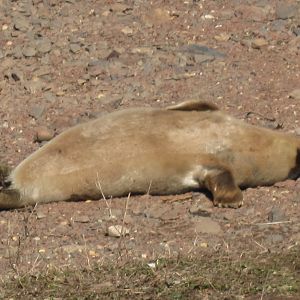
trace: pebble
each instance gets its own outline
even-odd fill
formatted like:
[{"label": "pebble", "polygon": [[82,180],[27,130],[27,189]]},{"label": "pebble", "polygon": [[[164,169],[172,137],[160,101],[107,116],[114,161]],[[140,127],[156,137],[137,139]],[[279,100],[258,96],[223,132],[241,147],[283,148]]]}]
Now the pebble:
[{"label": "pebble", "polygon": [[295,99],[300,100],[300,88],[298,89],[296,89],[292,91],[289,95],[289,98],[291,98]]},{"label": "pebble", "polygon": [[230,35],[225,33],[221,33],[218,35],[214,36],[214,39],[221,42],[225,42],[229,40],[230,39]]},{"label": "pebble", "polygon": [[20,31],[25,32],[29,29],[30,25],[29,21],[25,18],[19,16],[14,19],[14,27],[15,29]]},{"label": "pebble", "polygon": [[[71,245],[66,245],[61,247],[62,250],[67,253],[70,254],[78,252],[81,253],[85,250],[85,246],[73,244]],[[59,250],[58,248],[57,250]]]},{"label": "pebble", "polygon": [[90,218],[87,216],[81,215],[83,216],[75,216],[74,218],[74,222],[83,223],[88,223],[90,222]]},{"label": "pebble", "polygon": [[111,237],[120,237],[123,235],[121,234],[126,235],[130,234],[129,233],[129,231],[124,225],[124,227],[121,225],[111,225],[113,226],[109,226],[107,230],[107,235]]},{"label": "pebble", "polygon": [[271,222],[275,222],[286,221],[286,217],[284,213],[280,208],[275,207],[274,206],[268,214],[268,221]]},{"label": "pebble", "polygon": [[276,17],[279,19],[283,19],[283,20],[295,17],[297,13],[299,8],[295,5],[286,3],[284,3],[284,1],[278,5],[276,9]]},{"label": "pebble", "polygon": [[48,141],[52,139],[54,135],[54,132],[48,128],[46,127],[42,127],[42,126],[36,129],[35,141],[40,142]]},{"label": "pebble", "polygon": [[261,48],[266,46],[268,45],[268,41],[262,38],[258,38],[253,40],[252,39],[251,46],[253,49],[261,49]]},{"label": "pebble", "polygon": [[81,48],[79,44],[75,43],[71,43],[69,47],[70,47],[70,51],[75,54],[76,53],[78,53],[79,52]]},{"label": "pebble", "polygon": [[43,39],[43,40],[38,41],[36,45],[36,50],[39,52],[43,54],[48,53],[50,52],[52,47],[51,42],[51,41],[47,39]]},{"label": "pebble", "polygon": [[125,27],[120,31],[123,33],[127,35],[131,35],[133,33],[133,29],[127,26]]},{"label": "pebble", "polygon": [[41,117],[45,110],[45,105],[33,105],[30,110],[29,113],[30,116],[36,119],[39,119]]},{"label": "pebble", "polygon": [[26,47],[25,46],[22,50],[23,55],[26,57],[31,57],[35,56],[37,52],[35,48],[30,46]]},{"label": "pebble", "polygon": [[37,220],[38,219],[42,219],[46,217],[46,215],[42,212],[38,210],[36,213]]}]

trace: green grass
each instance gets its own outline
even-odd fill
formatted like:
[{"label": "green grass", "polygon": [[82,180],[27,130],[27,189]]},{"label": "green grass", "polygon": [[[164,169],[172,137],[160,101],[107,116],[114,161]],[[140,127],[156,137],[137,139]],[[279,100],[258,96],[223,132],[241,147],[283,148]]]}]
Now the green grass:
[{"label": "green grass", "polygon": [[34,276],[28,275],[5,282],[2,287],[2,297],[18,299],[53,299],[57,298],[70,299],[202,299],[204,295],[208,295],[210,299],[235,299],[239,296],[272,295],[294,296],[296,300],[300,296],[300,249],[293,249],[284,254],[274,253],[234,259],[224,254],[216,256],[205,255],[195,258],[160,259],[155,262],[156,268],[150,268],[144,261],[134,262],[129,261],[115,264],[95,265],[88,269],[66,269],[60,270],[54,269]]}]

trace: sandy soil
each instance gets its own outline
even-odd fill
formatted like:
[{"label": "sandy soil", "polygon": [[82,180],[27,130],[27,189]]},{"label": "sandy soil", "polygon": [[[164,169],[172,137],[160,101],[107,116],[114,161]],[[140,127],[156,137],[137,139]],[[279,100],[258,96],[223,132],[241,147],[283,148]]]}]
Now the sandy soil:
[{"label": "sandy soil", "polygon": [[[253,0],[245,1],[100,1],[52,0],[12,1],[0,0],[0,161],[13,167],[46,142],[37,142],[44,135],[55,135],[73,125],[122,108],[141,106],[163,107],[187,99],[198,98],[215,103],[223,110],[247,122],[287,132],[300,133],[299,121],[300,79],[300,1]],[[245,206],[236,210],[215,208],[207,197],[200,193],[163,197],[140,196],[109,200],[49,204],[21,210],[0,212],[0,256],[1,280],[5,281],[19,274],[43,272],[49,268],[73,267],[80,269],[92,264],[101,264],[119,259],[150,262],[160,258],[170,258],[186,255],[190,257],[206,254],[225,253],[236,259],[253,254],[282,253],[283,257],[292,249],[298,249],[300,242],[300,180],[279,183],[271,187],[261,187],[244,190]],[[108,226],[123,224],[128,228],[129,234],[120,239],[106,235]]]}]

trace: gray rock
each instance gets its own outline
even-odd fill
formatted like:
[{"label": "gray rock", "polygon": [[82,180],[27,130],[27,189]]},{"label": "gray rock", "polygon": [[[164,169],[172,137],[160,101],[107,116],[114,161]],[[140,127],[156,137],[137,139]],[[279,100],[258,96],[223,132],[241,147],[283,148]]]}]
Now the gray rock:
[{"label": "gray rock", "polygon": [[54,93],[50,92],[45,92],[44,95],[45,100],[46,100],[51,103],[55,102],[57,98]]},{"label": "gray rock", "polygon": [[26,46],[28,47],[24,47],[22,51],[23,55],[26,57],[31,57],[35,56],[37,52],[35,48],[31,46]]},{"label": "gray rock", "polygon": [[280,208],[274,207],[273,207],[269,213],[268,216],[268,221],[271,222],[275,222],[286,221],[286,217],[284,213]]},{"label": "gray rock", "polygon": [[30,110],[29,113],[30,116],[36,119],[39,119],[41,117],[45,110],[45,105],[33,105]]},{"label": "gray rock", "polygon": [[185,52],[190,53],[196,55],[200,55],[211,56],[215,58],[224,58],[226,55],[223,53],[219,51],[208,47],[203,45],[194,44],[190,44],[188,45],[183,46],[177,51],[181,52]]},{"label": "gray rock", "polygon": [[13,57],[18,59],[23,57],[23,55],[21,47],[19,45],[15,47],[12,52]]},{"label": "gray rock", "polygon": [[75,54],[76,53],[78,53],[79,52],[81,48],[79,44],[75,43],[71,43],[69,47],[70,47],[70,51]]},{"label": "gray rock", "polygon": [[278,5],[276,9],[276,17],[279,19],[283,19],[283,20],[291,18],[294,18],[298,13],[299,15],[299,7],[298,5],[286,3],[284,1]]},{"label": "gray rock", "polygon": [[14,23],[14,27],[15,29],[20,31],[25,32],[29,29],[30,25],[29,21],[25,18],[21,16],[16,16],[13,22]]},{"label": "gray rock", "polygon": [[47,53],[50,52],[52,47],[51,42],[51,41],[47,39],[43,39],[43,40],[38,41],[36,45],[37,52],[38,50],[39,52],[45,54],[43,53]]},{"label": "gray rock", "polygon": [[287,21],[285,20],[279,19],[275,19],[277,20],[272,21],[270,25],[270,30],[273,31],[284,31],[286,29]]},{"label": "gray rock", "polygon": [[194,219],[194,228],[197,233],[217,234],[221,234],[222,232],[222,231],[221,227],[218,222],[215,221],[208,217],[198,217]]}]

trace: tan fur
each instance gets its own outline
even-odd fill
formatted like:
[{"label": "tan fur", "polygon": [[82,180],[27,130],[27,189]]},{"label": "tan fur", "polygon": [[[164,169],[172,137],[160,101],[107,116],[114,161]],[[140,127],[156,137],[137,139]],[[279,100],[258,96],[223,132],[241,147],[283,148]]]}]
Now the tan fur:
[{"label": "tan fur", "polygon": [[121,110],[101,117],[97,119],[74,127],[64,132],[27,158],[16,167],[10,175],[12,196],[4,192],[0,193],[0,208],[20,207],[37,203],[77,199],[100,199],[102,192],[108,197],[122,196],[131,193],[146,193],[150,186],[150,194],[175,194],[207,187],[212,193],[215,205],[238,207],[242,202],[242,195],[238,186],[242,187],[272,184],[290,177],[299,176],[299,138],[294,136],[252,126],[231,117],[208,104],[187,102],[167,109],[141,108]]}]

